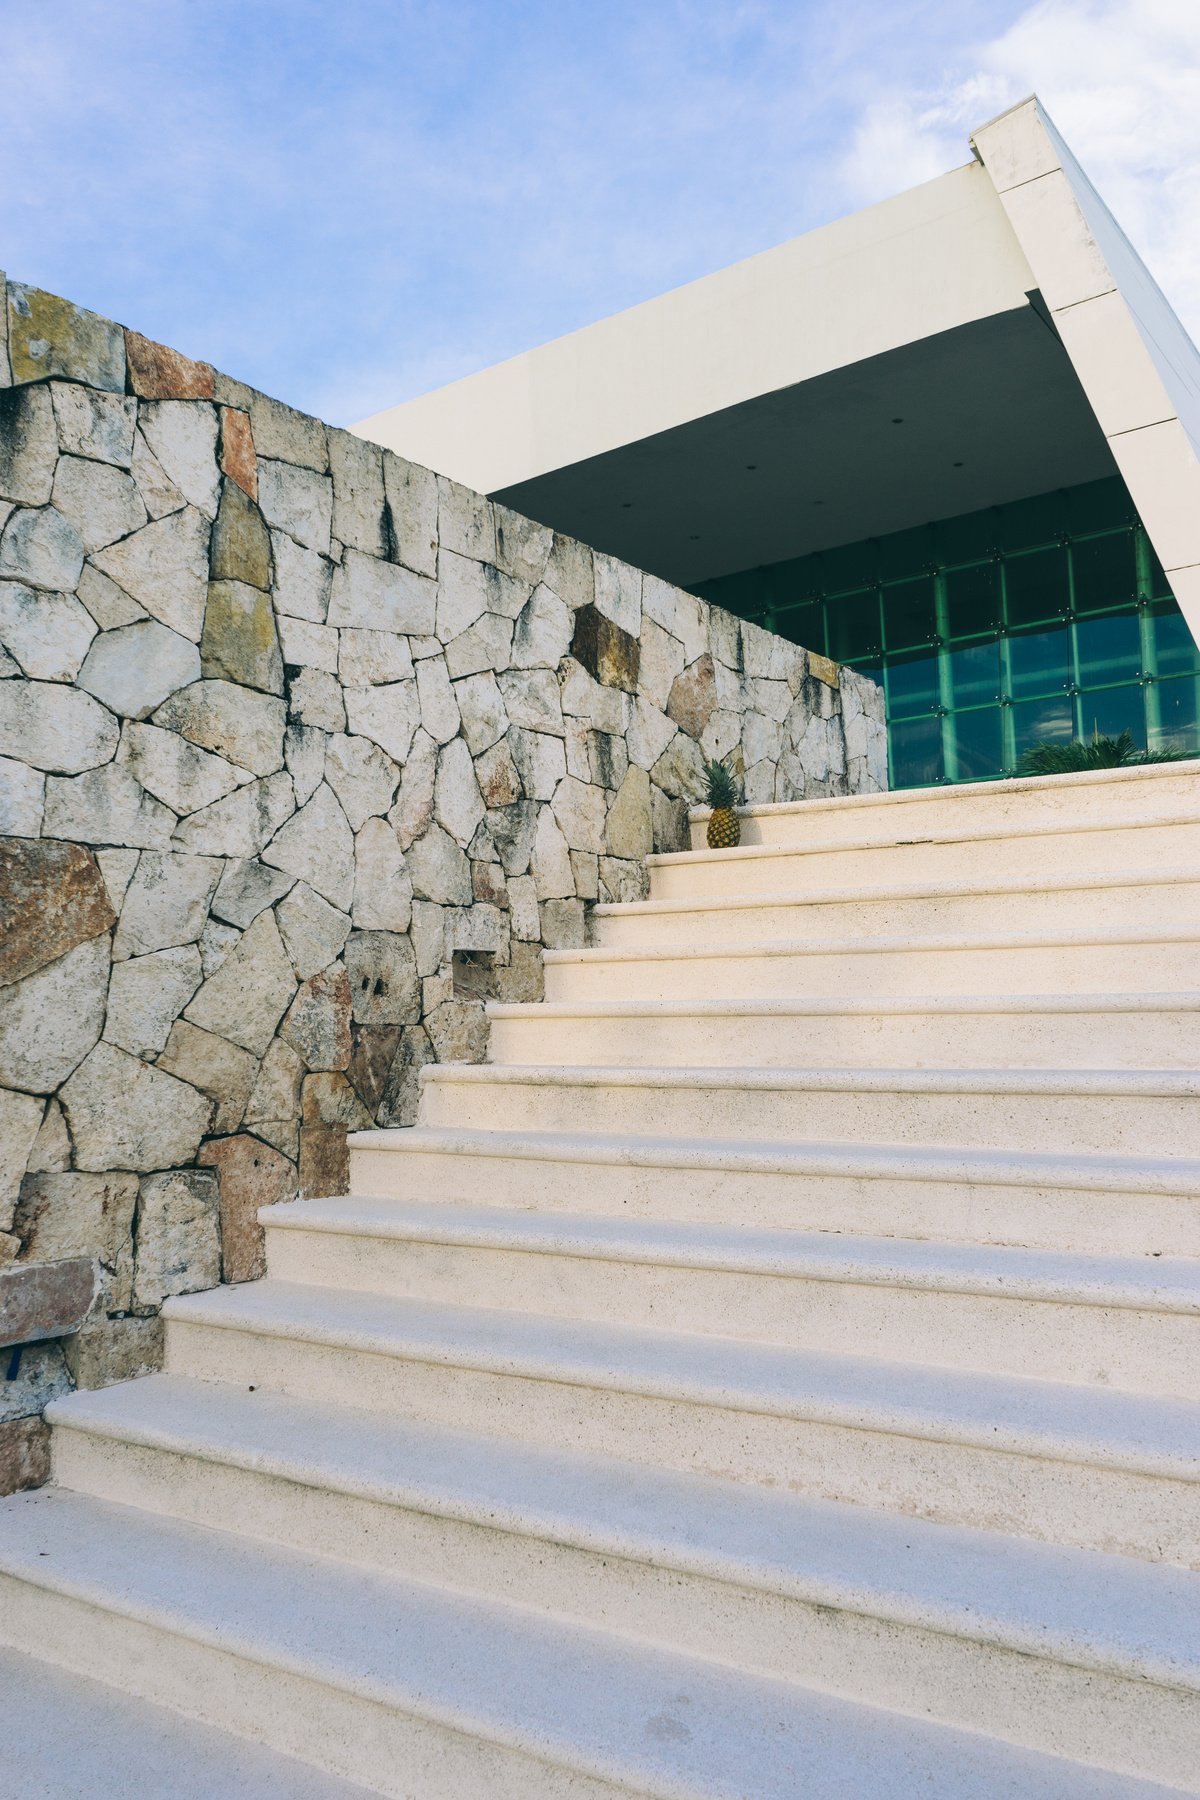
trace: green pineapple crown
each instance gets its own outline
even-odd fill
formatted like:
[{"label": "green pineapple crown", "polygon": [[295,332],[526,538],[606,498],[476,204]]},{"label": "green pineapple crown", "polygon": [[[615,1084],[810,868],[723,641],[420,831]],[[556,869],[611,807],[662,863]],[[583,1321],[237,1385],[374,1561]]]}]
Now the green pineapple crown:
[{"label": "green pineapple crown", "polygon": [[732,773],[723,761],[714,760],[706,763],[704,769],[708,803],[713,810],[734,808],[737,803],[735,780]]}]

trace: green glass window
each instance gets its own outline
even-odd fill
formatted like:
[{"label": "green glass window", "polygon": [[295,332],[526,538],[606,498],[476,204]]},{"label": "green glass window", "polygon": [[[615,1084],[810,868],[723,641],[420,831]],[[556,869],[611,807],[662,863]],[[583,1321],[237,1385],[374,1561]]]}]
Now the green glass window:
[{"label": "green glass window", "polygon": [[1066,615],[1069,604],[1069,579],[1066,547],[1055,546],[1047,549],[1023,552],[1008,559],[1005,564],[1005,590],[1007,623],[1014,628],[1050,620]]},{"label": "green glass window", "polygon": [[932,643],[936,636],[935,584],[932,575],[886,584],[883,589],[883,615],[885,645],[890,650],[901,650]]},{"label": "green glass window", "polygon": [[1013,635],[1007,640],[1008,672],[1006,691],[1015,699],[1036,694],[1065,691],[1069,684],[1069,635],[1065,625],[1052,630],[1026,632]]},{"label": "green glass window", "polygon": [[881,649],[881,640],[878,590],[872,589],[834,596],[828,603],[829,654],[837,660],[855,663]]},{"label": "green glass window", "polygon": [[995,705],[1000,695],[1000,667],[999,642],[995,637],[970,643],[951,645],[943,654],[943,663],[948,675],[949,703],[955,707],[979,705],[986,702]]}]

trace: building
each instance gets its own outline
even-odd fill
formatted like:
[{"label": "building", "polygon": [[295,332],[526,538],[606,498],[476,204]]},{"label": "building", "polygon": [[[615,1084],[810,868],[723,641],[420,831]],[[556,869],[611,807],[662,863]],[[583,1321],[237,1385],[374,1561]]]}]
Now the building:
[{"label": "building", "polygon": [[1010,773],[1033,742],[1130,730],[1139,745],[1200,749],[1200,355],[1035,97],[975,132],[971,162],[909,192],[359,424],[358,432],[882,680],[886,693],[893,786],[962,781]]}]

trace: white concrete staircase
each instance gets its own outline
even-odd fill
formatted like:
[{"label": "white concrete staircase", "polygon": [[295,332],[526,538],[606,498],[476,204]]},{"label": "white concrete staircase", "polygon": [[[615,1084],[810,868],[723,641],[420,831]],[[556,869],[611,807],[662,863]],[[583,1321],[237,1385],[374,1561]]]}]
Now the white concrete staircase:
[{"label": "white concrete staircase", "polygon": [[170,1302],[165,1374],[53,1406],[56,1486],[0,1505],[0,1642],[280,1753],[341,1785],[418,1800],[639,1795],[681,1800],[1124,1800],[1200,1789],[1200,764],[754,810],[740,851],[654,858],[649,902],[595,910],[596,949],[547,956],[547,1004],[494,1007],[490,1064],[427,1069],[419,1127],[354,1139],[351,1196],[269,1210],[267,1280]]}]

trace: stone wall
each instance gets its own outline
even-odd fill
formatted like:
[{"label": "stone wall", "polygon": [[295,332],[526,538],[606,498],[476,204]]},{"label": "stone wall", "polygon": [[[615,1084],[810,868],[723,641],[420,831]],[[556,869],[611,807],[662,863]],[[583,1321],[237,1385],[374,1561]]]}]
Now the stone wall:
[{"label": "stone wall", "polygon": [[103,1383],[154,1365],[164,1297],[262,1273],[258,1207],[296,1195],[345,1191],[347,1128],[411,1123],[423,1063],[485,1054],[485,997],[538,998],[542,947],[585,942],[589,902],[643,895],[650,849],[681,848],[704,757],[733,754],[750,801],[865,790],[887,781],[878,692],[869,683],[638,571],[68,303],[0,280],[0,833],[0,1266],[85,1256],[98,1260],[96,1305],[78,1336],[30,1350],[3,1403],[9,1418],[28,1417],[64,1382]]}]

